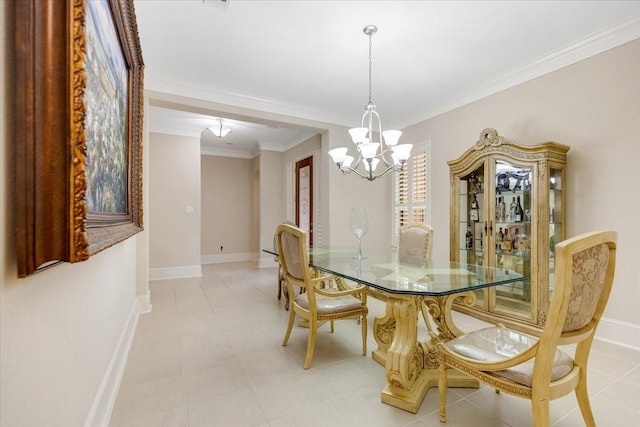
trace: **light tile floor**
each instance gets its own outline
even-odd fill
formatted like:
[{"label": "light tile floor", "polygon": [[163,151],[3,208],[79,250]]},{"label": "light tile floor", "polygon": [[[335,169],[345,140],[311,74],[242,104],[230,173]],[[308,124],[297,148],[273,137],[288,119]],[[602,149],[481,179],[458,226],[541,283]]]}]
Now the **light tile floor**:
[{"label": "light tile floor", "polygon": [[[307,341],[307,330],[295,327],[287,347],[281,346],[288,316],[283,300],[277,301],[276,268],[258,269],[254,262],[204,265],[202,278],[155,281],[150,283],[152,312],[141,315],[125,372],[110,422],[111,427],[228,426],[371,426],[439,426],[437,389],[430,389],[418,413],[412,414],[380,402],[380,393],[385,384],[384,368],[371,359],[370,352],[377,346],[370,331],[367,358],[360,354],[360,327],[352,320],[337,322],[333,335],[326,326],[319,331],[312,366],[306,372],[302,367]],[[592,349],[589,370],[589,388],[597,426],[637,426],[640,418],[640,353],[596,340]],[[447,426],[507,426],[520,427],[532,425],[528,401],[497,393],[482,385],[480,389],[453,389],[449,392]],[[551,419],[553,426],[568,427],[584,425],[574,395],[552,401]],[[472,318],[454,313],[457,323],[465,330],[477,328],[484,324]],[[375,317],[384,314],[384,304],[370,298],[369,326]]]}]

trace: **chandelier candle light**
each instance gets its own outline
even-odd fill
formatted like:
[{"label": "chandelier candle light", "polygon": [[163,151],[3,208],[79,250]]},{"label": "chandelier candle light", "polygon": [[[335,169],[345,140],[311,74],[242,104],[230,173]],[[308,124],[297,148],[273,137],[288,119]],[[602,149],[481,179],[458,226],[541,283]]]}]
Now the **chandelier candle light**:
[{"label": "chandelier candle light", "polygon": [[[388,130],[383,132],[380,117],[372,100],[372,37],[377,31],[377,26],[368,24],[362,31],[369,37],[369,100],[361,120],[361,127],[349,129],[349,132],[358,152],[358,158],[354,164],[354,157],[347,154],[349,148],[341,147],[332,149],[328,153],[344,175],[353,172],[359,176],[370,181],[382,176],[392,170],[397,171],[402,170],[411,154],[412,144],[397,144],[402,133],[398,130]],[[381,160],[384,164],[385,170],[377,174],[374,173]],[[376,135],[373,131],[377,131],[377,142]]]}]

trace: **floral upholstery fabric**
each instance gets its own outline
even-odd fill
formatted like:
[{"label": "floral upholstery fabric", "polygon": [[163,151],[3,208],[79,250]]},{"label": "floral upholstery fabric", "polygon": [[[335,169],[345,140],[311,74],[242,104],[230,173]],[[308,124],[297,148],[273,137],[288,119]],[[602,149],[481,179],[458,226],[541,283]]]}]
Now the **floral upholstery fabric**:
[{"label": "floral upholstery fabric", "polygon": [[609,252],[608,245],[604,243],[575,254],[572,261],[573,283],[567,316],[564,326],[563,331],[566,332],[577,330],[585,326],[591,321],[597,305],[604,285],[609,257]]}]

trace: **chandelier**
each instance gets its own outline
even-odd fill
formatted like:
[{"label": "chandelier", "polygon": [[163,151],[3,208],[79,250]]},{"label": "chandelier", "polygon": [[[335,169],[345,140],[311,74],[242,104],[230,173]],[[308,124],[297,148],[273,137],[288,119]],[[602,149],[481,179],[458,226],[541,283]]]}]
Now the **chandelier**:
[{"label": "chandelier", "polygon": [[[344,175],[353,172],[359,176],[370,181],[382,176],[389,172],[402,170],[410,156],[412,144],[397,144],[402,133],[398,130],[390,130],[382,131],[381,119],[372,100],[372,37],[377,31],[377,26],[368,24],[362,31],[369,37],[369,99],[361,120],[361,127],[349,129],[349,133],[356,148],[358,157],[354,164],[354,157],[347,154],[349,147],[340,147],[332,149],[328,153]],[[376,170],[381,161],[385,169],[376,174]]]},{"label": "chandelier", "polygon": [[223,138],[224,137],[232,132],[230,128],[224,126],[224,119],[220,118],[218,118],[216,124],[211,126],[208,128],[215,136],[219,138]]}]

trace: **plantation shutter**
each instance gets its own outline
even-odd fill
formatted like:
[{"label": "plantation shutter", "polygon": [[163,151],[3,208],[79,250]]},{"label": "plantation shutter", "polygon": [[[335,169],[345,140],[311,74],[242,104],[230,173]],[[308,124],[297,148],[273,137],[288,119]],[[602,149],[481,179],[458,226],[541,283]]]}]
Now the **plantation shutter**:
[{"label": "plantation shutter", "polygon": [[428,166],[429,162],[428,153],[429,146],[428,143],[413,147],[412,154],[404,170],[399,172],[394,175],[394,210],[393,215],[394,221],[393,238],[394,244],[397,244],[397,234],[399,227],[411,223],[421,223],[428,224],[428,174],[429,170]]}]

